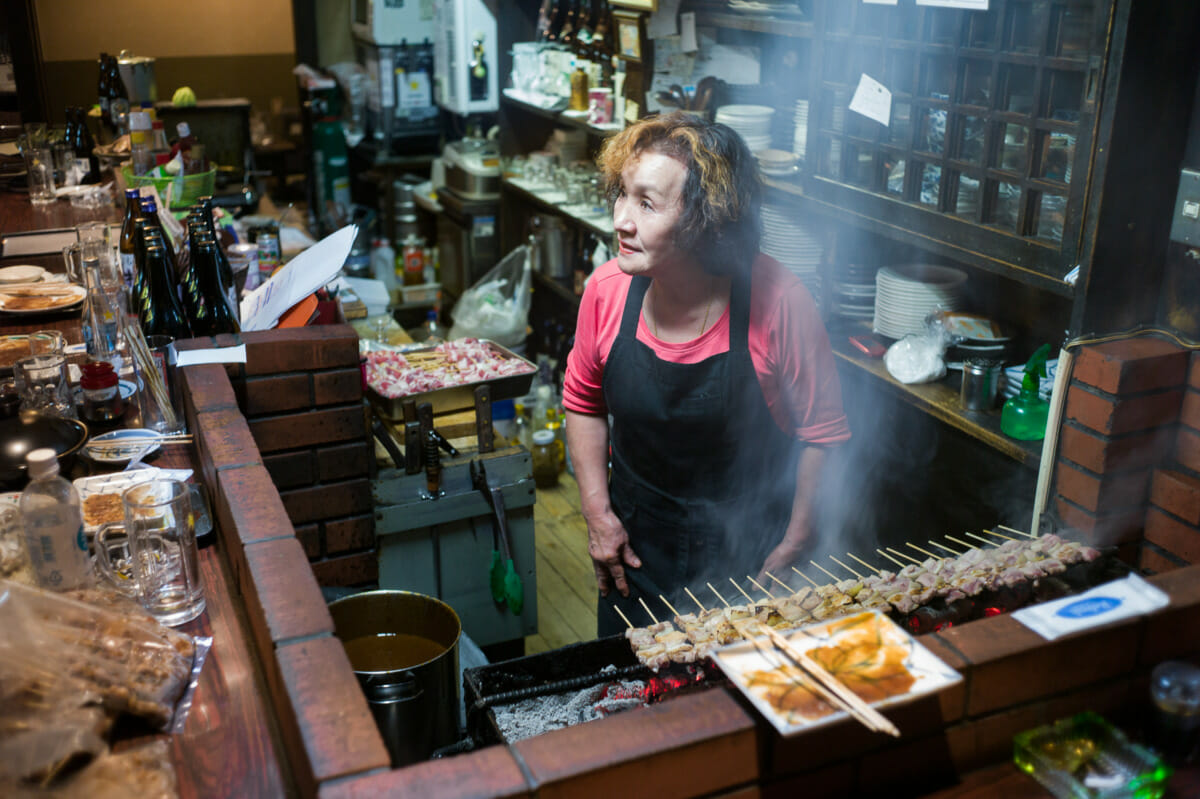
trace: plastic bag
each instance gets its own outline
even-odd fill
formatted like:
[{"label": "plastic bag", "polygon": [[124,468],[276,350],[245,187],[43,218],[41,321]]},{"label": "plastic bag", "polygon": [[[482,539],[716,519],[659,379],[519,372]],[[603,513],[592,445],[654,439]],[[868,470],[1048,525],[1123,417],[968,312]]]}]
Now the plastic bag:
[{"label": "plastic bag", "polygon": [[897,380],[905,384],[917,384],[941,379],[948,373],[943,355],[955,338],[948,329],[942,311],[936,311],[925,319],[925,331],[921,334],[911,334],[897,341],[889,347],[884,357],[884,363],[889,373]]},{"label": "plastic bag", "polygon": [[523,244],[508,254],[479,281],[465,292],[453,309],[454,324],[450,332],[451,340],[470,337],[490,340],[510,349],[519,348],[524,344],[530,302],[531,272],[529,247]]}]

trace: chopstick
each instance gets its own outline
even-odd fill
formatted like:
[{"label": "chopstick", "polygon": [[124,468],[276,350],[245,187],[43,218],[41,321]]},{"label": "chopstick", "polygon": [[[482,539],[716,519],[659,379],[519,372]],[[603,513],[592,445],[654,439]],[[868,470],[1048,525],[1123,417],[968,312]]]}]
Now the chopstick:
[{"label": "chopstick", "polygon": [[[753,625],[743,624],[747,631],[754,629],[766,635],[775,647],[787,655],[819,689],[817,693],[824,699],[844,709],[859,722],[876,732],[883,732],[898,738],[901,733],[893,723],[873,708],[805,653],[793,646],[787,638],[769,627],[755,621]],[[752,634],[743,633],[744,637],[751,638]]]},{"label": "chopstick", "polygon": [[186,444],[192,442],[192,434],[180,434],[178,435],[166,435],[159,437],[131,437],[114,439],[107,441],[91,441],[86,444],[87,448],[118,448],[130,446],[158,444]]}]

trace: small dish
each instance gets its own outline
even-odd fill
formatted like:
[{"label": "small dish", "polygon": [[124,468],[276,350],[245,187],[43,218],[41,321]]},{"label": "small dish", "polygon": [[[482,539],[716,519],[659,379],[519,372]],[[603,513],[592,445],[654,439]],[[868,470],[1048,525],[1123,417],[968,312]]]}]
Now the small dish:
[{"label": "small dish", "polygon": [[0,269],[0,285],[34,283],[43,280],[46,272],[43,267],[32,265],[17,265]]},{"label": "small dish", "polygon": [[[156,442],[144,443],[144,439],[157,438],[158,434],[148,429],[135,428],[118,430],[93,437],[84,447],[84,454],[91,460],[97,463],[113,465],[125,465],[137,456],[145,457],[160,449],[160,444]],[[118,444],[124,439],[135,439],[135,441],[125,445]]]},{"label": "small dish", "polygon": [[[156,479],[186,481],[192,476],[192,469],[162,469],[150,467],[102,475],[78,478],[72,482],[82,502],[86,503],[89,497],[102,494],[119,495],[130,486]],[[85,510],[83,521],[85,533],[94,534],[101,525],[90,520]]]}]

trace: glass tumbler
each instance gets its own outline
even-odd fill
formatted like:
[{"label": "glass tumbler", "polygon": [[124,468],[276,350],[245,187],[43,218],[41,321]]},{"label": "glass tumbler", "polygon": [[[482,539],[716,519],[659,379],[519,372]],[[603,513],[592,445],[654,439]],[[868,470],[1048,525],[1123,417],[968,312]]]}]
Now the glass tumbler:
[{"label": "glass tumbler", "polygon": [[195,619],[206,607],[199,571],[197,545],[192,519],[192,499],[187,484],[172,480],[154,480],[129,487],[122,495],[126,528],[139,600],[143,607],[165,625],[176,626]]}]

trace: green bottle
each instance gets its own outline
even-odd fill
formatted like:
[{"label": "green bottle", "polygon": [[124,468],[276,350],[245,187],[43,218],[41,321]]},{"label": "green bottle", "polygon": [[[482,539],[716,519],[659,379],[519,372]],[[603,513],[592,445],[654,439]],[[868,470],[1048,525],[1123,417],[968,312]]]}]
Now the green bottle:
[{"label": "green bottle", "polygon": [[1018,395],[1008,400],[1002,408],[1001,429],[1004,434],[1019,440],[1042,440],[1045,435],[1050,403],[1039,396],[1040,379],[1046,376],[1046,361],[1050,351],[1050,344],[1043,344],[1031,357],[1025,367],[1022,385]]}]

